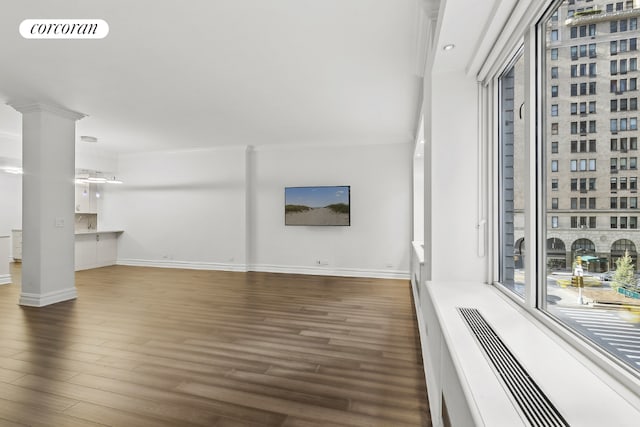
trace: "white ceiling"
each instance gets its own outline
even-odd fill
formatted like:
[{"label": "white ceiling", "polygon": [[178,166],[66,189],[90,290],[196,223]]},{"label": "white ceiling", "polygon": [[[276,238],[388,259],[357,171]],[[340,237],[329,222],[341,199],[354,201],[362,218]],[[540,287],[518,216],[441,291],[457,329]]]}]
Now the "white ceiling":
[{"label": "white ceiling", "polygon": [[[97,136],[101,149],[118,152],[221,146],[279,144],[326,144],[405,143],[413,141],[420,98],[419,12],[424,6],[437,8],[438,0],[91,0],[23,0],[4,3],[0,19],[0,135],[20,135],[20,115],[4,103],[16,98],[49,102],[90,115],[78,122],[78,135]],[[31,18],[103,18],[110,26],[110,34],[103,40],[25,40],[18,33],[20,21]]]},{"label": "white ceiling", "polygon": [[[537,0],[475,0],[471,1],[459,0],[441,0],[439,7],[438,33],[434,48],[434,73],[462,72],[470,76],[475,76],[483,64],[484,59],[491,49],[516,3],[529,3]],[[443,50],[444,46],[452,43],[456,48],[447,51]],[[432,3],[438,0],[424,0]]]}]

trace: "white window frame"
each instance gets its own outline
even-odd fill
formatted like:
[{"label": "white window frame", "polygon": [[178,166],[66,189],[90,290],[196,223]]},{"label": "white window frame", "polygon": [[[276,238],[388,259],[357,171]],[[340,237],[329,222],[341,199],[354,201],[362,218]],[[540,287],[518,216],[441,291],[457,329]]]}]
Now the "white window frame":
[{"label": "white window frame", "polygon": [[546,277],[546,267],[544,262],[546,249],[546,234],[539,234],[538,230],[547,230],[546,187],[546,181],[551,179],[551,159],[546,159],[542,137],[537,135],[544,135],[543,126],[549,126],[549,113],[544,106],[545,98],[551,99],[551,79],[546,74],[546,57],[538,64],[536,46],[544,49],[546,37],[538,23],[551,16],[547,8],[559,6],[559,0],[539,2],[529,22],[520,25],[519,32],[511,34],[510,49],[502,49],[502,54],[493,58],[493,63],[486,67],[492,71],[485,75],[482,90],[485,98],[490,100],[491,113],[481,113],[481,118],[487,120],[496,118],[499,110],[498,78],[510,63],[519,47],[523,48],[525,60],[525,98],[528,102],[523,106],[525,125],[525,154],[529,160],[525,165],[525,221],[524,233],[527,249],[524,298],[499,283],[500,265],[500,252],[498,208],[499,190],[498,160],[499,126],[496,120],[486,124],[487,128],[494,130],[487,135],[488,152],[493,154],[490,163],[493,202],[491,208],[495,214],[489,216],[493,219],[489,228],[491,233],[491,256],[490,281],[507,296],[553,333],[594,363],[616,381],[610,385],[623,394],[630,393],[636,398],[640,398],[640,375],[629,368],[567,327],[544,310],[546,298],[546,285],[537,283]]}]

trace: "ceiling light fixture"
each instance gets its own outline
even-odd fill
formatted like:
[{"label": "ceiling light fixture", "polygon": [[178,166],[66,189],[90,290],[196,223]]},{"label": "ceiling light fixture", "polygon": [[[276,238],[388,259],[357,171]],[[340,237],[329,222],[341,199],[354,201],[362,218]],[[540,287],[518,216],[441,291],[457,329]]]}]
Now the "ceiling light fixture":
[{"label": "ceiling light fixture", "polygon": [[96,143],[98,142],[98,138],[91,136],[84,135],[80,137],[81,142]]},{"label": "ceiling light fixture", "polygon": [[455,48],[455,44],[447,44],[443,46],[443,50],[445,51],[449,51]]},{"label": "ceiling light fixture", "polygon": [[86,170],[78,170],[75,176],[75,183],[78,184],[119,184],[123,184],[123,181],[116,178],[116,176],[108,174],[103,172]]},{"label": "ceiling light fixture", "polygon": [[10,174],[22,175],[23,173],[23,169],[19,167],[5,167],[4,166],[3,171]]},{"label": "ceiling light fixture", "polygon": [[90,177],[86,179],[88,180],[87,181],[91,183],[106,183],[107,181],[107,179],[106,178],[98,177]]}]

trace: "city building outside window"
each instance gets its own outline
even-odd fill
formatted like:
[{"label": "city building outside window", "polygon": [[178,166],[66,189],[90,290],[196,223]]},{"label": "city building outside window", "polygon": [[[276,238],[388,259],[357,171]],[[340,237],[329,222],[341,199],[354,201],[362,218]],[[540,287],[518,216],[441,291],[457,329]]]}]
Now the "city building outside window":
[{"label": "city building outside window", "polygon": [[[524,80],[524,57],[520,52],[506,67],[498,79],[499,95],[499,128],[500,176],[499,201],[500,232],[499,257],[500,261],[499,280],[504,287],[522,298],[526,279],[524,266],[525,257],[524,232],[520,219],[525,212],[524,208],[525,164],[526,159],[524,145],[525,123],[522,117],[514,115],[516,107],[525,103]],[[558,122],[553,122],[550,127],[550,133],[556,135],[559,131]],[[558,160],[552,160],[550,166],[552,172],[558,172]],[[551,97],[557,97],[559,89],[555,85],[551,90]],[[555,185],[557,190],[558,181],[556,180]],[[553,50],[550,57],[554,56]]]},{"label": "city building outside window", "polygon": [[[618,293],[619,287],[601,279],[616,269],[616,259],[621,256],[621,247],[632,251],[636,261],[640,238],[638,231],[637,160],[637,116],[637,80],[639,76],[637,46],[640,2],[615,2],[572,0],[557,2],[536,27],[537,43],[531,42],[531,49],[537,50],[535,64],[529,62],[534,56],[515,55],[496,78],[499,86],[499,204],[499,263],[498,281],[513,295],[561,323],[584,341],[608,354],[610,361],[640,377],[640,329],[625,317],[625,311],[614,306],[625,296]],[[596,299],[607,301],[612,321],[597,319],[596,326],[621,334],[637,329],[636,333],[627,337],[636,352],[620,351],[619,343],[593,331],[595,326],[584,326],[571,317],[574,312],[585,318],[598,315],[591,301]],[[578,290],[571,282],[572,267],[581,261],[586,276],[595,289],[584,288],[585,300],[578,300]],[[529,105],[524,95],[535,88],[540,99],[541,111],[529,111],[525,120],[513,116],[514,106]],[[536,271],[527,271],[527,251],[540,258]],[[530,147],[540,148],[539,159],[524,155]],[[536,134],[524,132],[527,116]],[[541,80],[525,80],[527,68]],[[525,213],[526,200],[533,205],[534,211]],[[540,192],[532,195],[528,188],[541,188]],[[552,255],[548,246],[550,238],[554,243]],[[514,158],[512,168],[504,155]],[[536,182],[535,186],[526,187],[525,182]],[[598,13],[582,13],[588,10],[603,11]],[[537,295],[532,302],[526,295]],[[598,94],[597,85],[604,85]],[[535,222],[527,228],[527,221]]]}]

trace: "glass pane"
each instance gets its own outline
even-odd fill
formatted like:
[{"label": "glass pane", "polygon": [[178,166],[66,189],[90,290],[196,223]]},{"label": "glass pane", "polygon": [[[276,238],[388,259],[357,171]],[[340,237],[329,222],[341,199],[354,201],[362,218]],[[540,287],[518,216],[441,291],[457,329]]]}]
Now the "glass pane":
[{"label": "glass pane", "polygon": [[[636,188],[638,171],[636,162],[637,138],[637,111],[627,108],[631,101],[637,106],[631,84],[635,85],[638,75],[637,66],[629,67],[631,60],[637,61],[637,51],[631,50],[639,36],[637,26],[619,25],[621,17],[602,13],[570,17],[567,2],[562,2],[556,9],[558,20],[547,20],[544,26],[545,44],[543,63],[544,84],[541,89],[543,104],[542,136],[545,167],[544,174],[546,228],[542,237],[546,241],[545,264],[546,271],[541,308],[631,368],[640,371],[640,290],[637,279],[637,265],[640,236],[637,226],[637,203]],[[595,25],[594,35],[584,37],[572,30],[578,25]],[[589,151],[575,150],[575,140],[589,139]],[[594,0],[594,9],[605,10],[607,2]],[[596,44],[588,56],[582,56],[583,46]],[[581,70],[585,64],[590,71],[587,75],[572,70]],[[549,79],[551,68],[557,69],[557,78]],[[553,123],[561,123],[555,132],[550,131]],[[552,167],[555,163],[561,165],[556,172]],[[551,114],[552,104],[557,110],[557,114]],[[590,106],[588,110],[581,108],[584,103]]]},{"label": "glass pane", "polygon": [[[512,63],[499,79],[500,95],[500,190],[501,194],[500,205],[500,225],[501,229],[500,256],[500,282],[505,286],[520,296],[524,296],[525,272],[524,212],[525,167],[524,124],[524,61],[522,55],[518,55],[517,59]],[[558,163],[554,163],[551,167],[558,169]],[[555,123],[554,129],[559,125]]]}]

